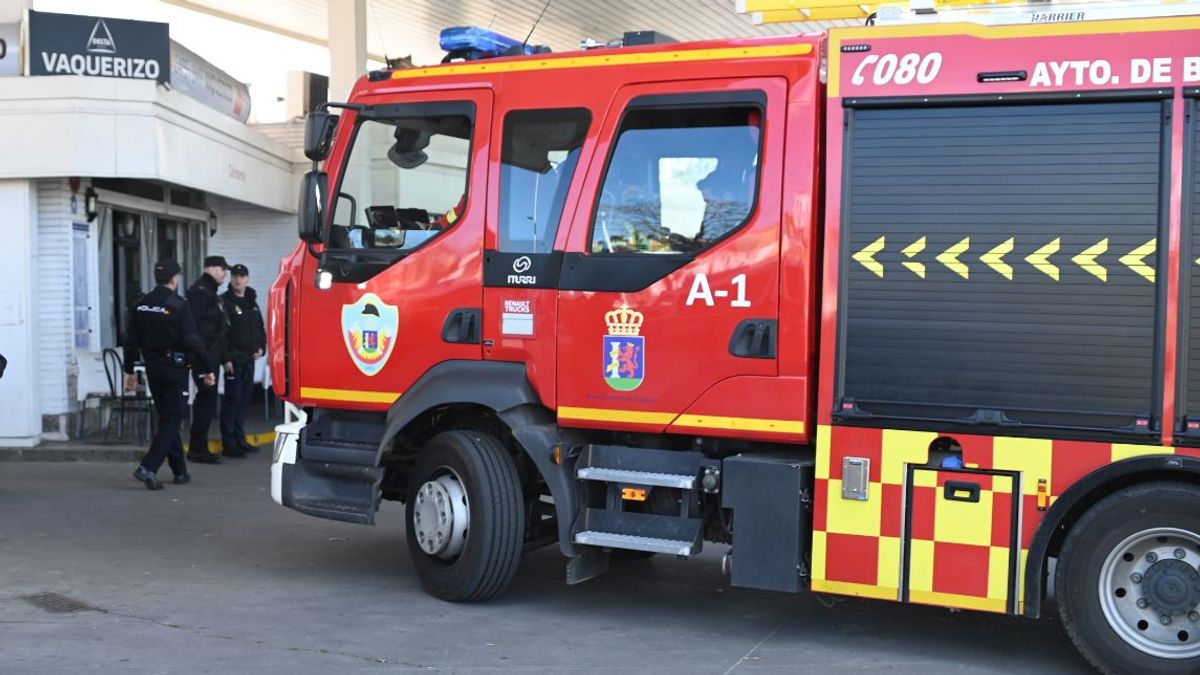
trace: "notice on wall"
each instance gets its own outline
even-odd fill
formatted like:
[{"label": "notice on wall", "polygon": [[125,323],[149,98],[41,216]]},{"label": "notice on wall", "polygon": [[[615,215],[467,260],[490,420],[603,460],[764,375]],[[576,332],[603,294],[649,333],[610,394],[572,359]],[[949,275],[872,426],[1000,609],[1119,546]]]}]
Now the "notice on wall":
[{"label": "notice on wall", "polygon": [[165,23],[29,11],[29,74],[34,76],[53,75],[77,75],[170,81],[170,51],[169,26]]},{"label": "notice on wall", "polygon": [[20,29],[20,23],[0,23],[0,76],[13,76],[21,74],[20,59],[20,45],[19,41]]}]

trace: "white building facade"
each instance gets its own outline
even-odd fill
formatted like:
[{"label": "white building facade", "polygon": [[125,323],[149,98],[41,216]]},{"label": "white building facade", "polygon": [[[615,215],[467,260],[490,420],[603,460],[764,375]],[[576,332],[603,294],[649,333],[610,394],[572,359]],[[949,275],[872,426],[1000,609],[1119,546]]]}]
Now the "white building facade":
[{"label": "white building facade", "polygon": [[296,242],[294,208],[299,174],[308,167],[299,150],[155,81],[69,75],[53,77],[0,77],[0,239],[7,264],[0,280],[0,351],[10,363],[0,383],[0,446],[33,446],[45,440],[63,440],[90,431],[103,421],[95,395],[109,391],[100,354],[119,345],[127,304],[154,285],[150,270],[156,258],[171,257],[183,264],[185,285],[197,279],[204,255],[218,254],[249,267],[262,304],[282,258]]}]

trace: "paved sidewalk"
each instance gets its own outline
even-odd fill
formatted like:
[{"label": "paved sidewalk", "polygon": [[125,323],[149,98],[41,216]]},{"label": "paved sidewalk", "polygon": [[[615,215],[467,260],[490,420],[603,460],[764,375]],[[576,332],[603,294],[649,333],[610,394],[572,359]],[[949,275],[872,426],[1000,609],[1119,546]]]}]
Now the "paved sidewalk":
[{"label": "paved sidewalk", "polygon": [[[149,441],[139,442],[132,431],[127,431],[125,439],[115,439],[105,442],[99,437],[47,442],[31,448],[12,448],[0,447],[0,462],[28,461],[37,462],[59,462],[70,461],[103,462],[108,461],[136,463],[148,449]],[[275,438],[274,428],[282,419],[264,420],[260,415],[246,421],[247,439],[251,444],[269,449]],[[209,445],[210,451],[219,453],[221,449],[219,420],[215,420],[209,434]],[[181,435],[187,451],[187,427],[185,423]]]},{"label": "paved sidewalk", "polygon": [[[0,463],[0,672],[199,673],[493,672],[738,674],[742,672],[836,674],[1022,673],[1066,675],[1088,672],[1054,619],[1033,620],[848,599],[826,608],[816,597],[731,589],[719,569],[720,546],[711,546],[697,559],[617,560],[611,573],[572,588],[565,585],[563,559],[553,547],[527,554],[511,591],[489,604],[451,604],[432,599],[419,588],[405,549],[401,507],[385,502],[378,527],[366,527],[310,518],[274,505],[269,498],[267,450],[247,459],[191,468],[195,482],[150,493],[130,477],[132,466],[109,463]],[[51,613],[20,598],[43,592],[58,592],[97,609]]]}]

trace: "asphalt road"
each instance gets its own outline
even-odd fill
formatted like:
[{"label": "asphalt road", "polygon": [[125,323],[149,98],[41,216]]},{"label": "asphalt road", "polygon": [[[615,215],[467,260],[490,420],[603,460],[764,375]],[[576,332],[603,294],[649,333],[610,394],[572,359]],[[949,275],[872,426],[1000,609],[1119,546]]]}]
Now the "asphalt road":
[{"label": "asphalt road", "polygon": [[[322,673],[355,671],[544,672],[813,673],[1088,673],[1055,619],[1029,620],[848,599],[827,607],[810,595],[793,596],[729,588],[719,569],[717,549],[690,561],[667,559],[615,561],[612,573],[575,587],[565,586],[563,560],[553,547],[528,554],[509,593],[485,605],[452,605],[423,594],[407,561],[400,505],[384,504],[380,525],[372,528],[314,519],[274,506],[268,494],[268,457],[192,467],[194,483],[151,493],[130,477],[132,465],[91,463],[0,463],[0,672],[253,672]],[[69,613],[50,613],[20,598],[42,592],[58,592],[97,608]]]}]

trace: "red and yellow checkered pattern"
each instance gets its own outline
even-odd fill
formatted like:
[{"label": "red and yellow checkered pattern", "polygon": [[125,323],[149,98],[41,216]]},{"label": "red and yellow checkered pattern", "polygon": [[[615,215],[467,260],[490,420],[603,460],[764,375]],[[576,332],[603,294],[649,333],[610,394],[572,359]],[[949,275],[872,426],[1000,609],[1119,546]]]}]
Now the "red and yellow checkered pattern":
[{"label": "red and yellow checkered pattern", "polygon": [[[1171,447],[957,434],[821,425],[817,431],[817,456],[813,535],[813,590],[878,599],[900,600],[907,466],[927,464],[930,446],[940,435],[950,435],[962,448],[966,468],[1015,473],[1019,478],[991,482],[992,510],[946,511],[944,526],[936,505],[933,519],[917,518],[922,481],[936,480],[941,471],[914,471],[914,525],[909,588],[911,600],[952,607],[1006,611],[1008,565],[1000,563],[995,543],[1007,527],[1019,527],[1016,580],[1017,613],[1022,611],[1024,571],[1028,549],[1044,512],[1037,510],[1038,482],[1045,479],[1051,502],[1081,478],[1109,463],[1140,455],[1176,453]],[[870,459],[870,484],[866,501],[844,499],[842,493],[842,464],[846,456]],[[1007,525],[995,523],[996,500],[1018,499],[1020,517]],[[984,553],[988,556],[985,592],[982,573]],[[933,537],[920,537],[921,528],[934,527]],[[977,530],[968,540],[963,529]],[[1200,454],[1193,450],[1179,449],[1181,453]],[[969,563],[957,566],[952,560]]]},{"label": "red and yellow checkered pattern", "polygon": [[1013,476],[930,469],[917,469],[912,472],[909,530],[910,555],[906,578],[910,601],[926,604],[950,605],[997,612],[1006,612],[1011,582],[1012,537],[1015,526],[1013,495],[1016,482]]}]

